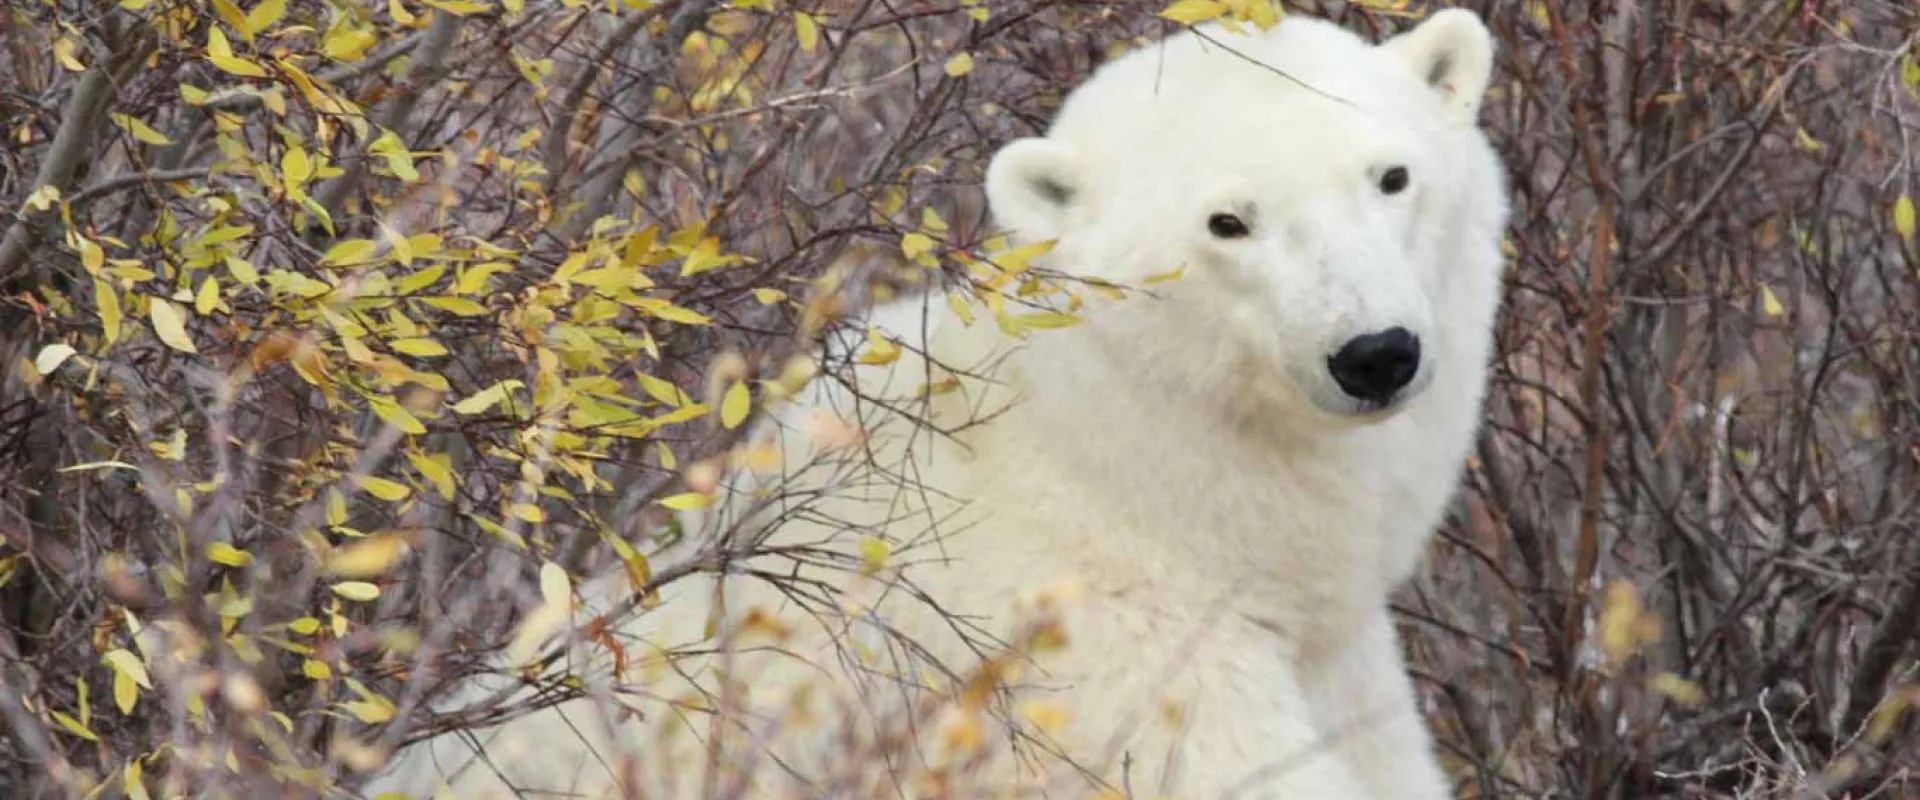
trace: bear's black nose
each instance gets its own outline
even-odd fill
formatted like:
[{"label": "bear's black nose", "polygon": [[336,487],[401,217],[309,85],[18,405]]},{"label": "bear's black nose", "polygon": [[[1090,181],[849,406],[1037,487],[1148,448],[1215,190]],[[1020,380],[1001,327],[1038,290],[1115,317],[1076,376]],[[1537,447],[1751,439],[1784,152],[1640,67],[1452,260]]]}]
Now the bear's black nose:
[{"label": "bear's black nose", "polygon": [[1420,359],[1419,339],[1404,328],[1395,327],[1382,332],[1359,336],[1346,343],[1336,354],[1329,358],[1329,369],[1339,387],[1350,396],[1374,405],[1383,405],[1412,380],[1418,370]]}]

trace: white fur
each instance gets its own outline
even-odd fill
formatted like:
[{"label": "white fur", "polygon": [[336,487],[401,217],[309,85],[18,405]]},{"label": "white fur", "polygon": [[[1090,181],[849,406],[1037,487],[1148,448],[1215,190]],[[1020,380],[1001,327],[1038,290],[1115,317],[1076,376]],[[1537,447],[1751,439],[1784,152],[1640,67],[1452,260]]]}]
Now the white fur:
[{"label": "white fur", "polygon": [[[1059,703],[1071,721],[1055,740],[1085,771],[1066,770],[1030,746],[1015,756],[985,719],[992,758],[949,777],[972,786],[1043,778],[1055,797],[1093,796],[1092,778],[1140,796],[1433,800],[1447,796],[1387,612],[1387,595],[1409,576],[1451,496],[1477,427],[1501,263],[1498,244],[1507,209],[1497,160],[1474,122],[1491,58],[1488,33],[1469,12],[1445,11],[1380,47],[1321,21],[1291,17],[1267,34],[1183,33],[1113,61],[1075,90],[1045,138],[1016,141],[994,157],[986,186],[995,217],[1022,241],[1059,238],[1047,266],[1122,283],[1188,266],[1184,277],[1122,302],[1095,302],[1082,326],[1040,332],[993,369],[994,387],[938,395],[929,414],[947,424],[1004,408],[992,421],[949,438],[914,433],[898,418],[874,428],[864,472],[842,463],[801,474],[803,485],[838,484],[839,491],[770,533],[777,546],[818,542],[857,563],[856,533],[883,532],[894,542],[891,562],[922,562],[863,582],[818,565],[796,569],[850,593],[839,607],[802,612],[764,582],[740,576],[727,583],[726,616],[736,621],[757,604],[793,626],[784,655],[762,649],[630,677],[622,702],[649,715],[611,730],[589,702],[576,702],[481,733],[491,765],[471,764],[471,748],[450,736],[409,751],[373,791],[430,792],[444,769],[459,798],[507,796],[498,773],[520,788],[607,796],[615,752],[637,755],[639,796],[686,796],[701,789],[706,762],[695,741],[727,727],[730,760],[771,748],[800,779],[761,757],[753,796],[927,796],[912,772],[939,760],[945,710],[916,735],[930,754],[852,779],[846,741],[872,741],[916,698],[898,680],[951,689],[930,665],[875,629],[880,620],[959,673],[977,663],[964,626],[1005,637],[1037,604],[1056,613],[1069,641],[1012,676],[1024,699]],[[1327,378],[1326,358],[1350,337],[1393,326],[1407,327],[1424,343],[1419,378],[1386,409],[1361,409]],[[625,628],[628,656],[699,642],[714,583],[701,577],[672,584],[662,607]],[[716,665],[744,682],[751,712],[737,728],[669,710],[659,700],[712,680]],[[943,363],[969,368],[1001,353],[994,325],[945,319],[931,345]],[[890,368],[862,368],[864,390],[909,396],[927,365],[910,355]],[[810,682],[816,725],[851,725],[850,739],[797,735],[807,723],[782,716],[800,683]],[[806,405],[781,411],[789,456],[806,458]],[[1224,242],[1209,235],[1206,219],[1218,210],[1240,214],[1252,235]],[[908,342],[920,341],[916,304],[879,321]],[[1407,167],[1412,187],[1391,197],[1377,189],[1383,169]],[[846,396],[817,381],[810,399],[851,415]],[[793,563],[769,556],[750,567],[791,574]],[[1078,587],[1077,600],[1046,594],[1064,579]],[[857,640],[872,653],[864,667],[848,645]],[[965,622],[931,611],[909,587]],[[605,671],[579,668],[602,691]]]}]

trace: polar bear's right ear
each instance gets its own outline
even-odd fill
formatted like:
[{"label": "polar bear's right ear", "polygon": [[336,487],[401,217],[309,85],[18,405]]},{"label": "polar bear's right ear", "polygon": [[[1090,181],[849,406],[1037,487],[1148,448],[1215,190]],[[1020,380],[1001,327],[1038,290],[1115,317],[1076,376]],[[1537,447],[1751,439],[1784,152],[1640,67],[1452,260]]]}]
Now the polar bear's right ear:
[{"label": "polar bear's right ear", "polygon": [[990,212],[1000,225],[1023,238],[1034,241],[1057,238],[1063,233],[1069,212],[1074,203],[1083,200],[1078,155],[1073,147],[1059,141],[1042,138],[1022,138],[1007,144],[994,155],[986,172],[985,188]]},{"label": "polar bear's right ear", "polygon": [[1384,42],[1381,47],[1399,59],[1419,79],[1441,93],[1448,123],[1465,126],[1474,124],[1490,80],[1494,46],[1492,35],[1478,15],[1465,9],[1449,8],[1435,13],[1414,28]]}]

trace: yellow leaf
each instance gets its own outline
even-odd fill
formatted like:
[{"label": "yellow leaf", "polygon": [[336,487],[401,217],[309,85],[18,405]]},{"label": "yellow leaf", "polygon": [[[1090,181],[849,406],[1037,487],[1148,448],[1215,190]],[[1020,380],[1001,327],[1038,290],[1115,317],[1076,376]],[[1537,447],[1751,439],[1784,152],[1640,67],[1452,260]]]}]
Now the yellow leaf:
[{"label": "yellow leaf", "polygon": [[558,564],[543,562],[540,572],[542,603],[526,616],[508,647],[508,658],[513,664],[525,663],[535,654],[536,650],[564,626],[572,607],[571,584],[566,572]]},{"label": "yellow leaf", "polygon": [[365,602],[377,599],[381,593],[379,587],[370,583],[359,581],[344,581],[333,584],[330,588],[333,593],[346,599]]},{"label": "yellow leaf", "polygon": [[257,271],[251,263],[243,259],[230,255],[224,260],[229,272],[237,281],[244,284],[251,285],[258,283],[260,277]]},{"label": "yellow leaf", "polygon": [[206,554],[209,560],[219,564],[236,567],[243,566],[252,562],[253,557],[248,553],[224,542],[213,542],[206,547]]},{"label": "yellow leaf", "polygon": [[70,732],[89,741],[98,742],[98,737],[88,727],[72,717],[59,711],[51,711],[52,717],[63,727]]},{"label": "yellow leaf", "polygon": [[686,492],[659,499],[659,504],[672,510],[687,511],[700,509],[712,504],[715,498],[711,495],[695,492]]},{"label": "yellow leaf", "polygon": [[314,175],[314,163],[303,148],[295,146],[287,149],[281,159],[282,178],[289,191],[297,191]]},{"label": "yellow leaf", "polygon": [[870,365],[885,365],[898,360],[902,353],[901,347],[879,333],[875,326],[869,326],[867,333],[867,349],[856,359],[858,363]]},{"label": "yellow leaf", "polygon": [[1910,244],[1914,241],[1916,234],[1916,211],[1914,202],[1910,196],[1903,193],[1895,202],[1892,212],[1893,225],[1898,235],[1904,240]]},{"label": "yellow leaf", "polygon": [[442,248],[445,240],[440,235],[430,232],[412,234],[406,238],[409,246],[418,256],[426,257],[438,254]]},{"label": "yellow leaf", "polygon": [[1069,327],[1080,323],[1081,318],[1071,314],[1055,311],[1042,311],[1016,316],[1017,323],[1024,328],[1036,329]]},{"label": "yellow leaf", "polygon": [[386,704],[363,701],[355,701],[344,703],[340,706],[366,724],[380,724],[392,718],[394,709],[390,704]]},{"label": "yellow leaf", "polygon": [[210,275],[202,284],[195,298],[195,312],[202,316],[207,316],[217,309],[221,298],[217,280]]},{"label": "yellow leaf", "polygon": [[875,536],[869,535],[862,535],[858,540],[858,549],[863,561],[864,569],[870,574],[883,568],[890,553],[890,547],[886,541]]},{"label": "yellow leaf", "polygon": [[927,235],[916,232],[904,234],[901,241],[901,248],[904,255],[911,260],[917,260],[922,256],[930,252],[935,246],[935,241]]},{"label": "yellow leaf", "polygon": [[326,680],[332,677],[331,667],[324,662],[313,659],[305,659],[302,664],[302,674],[313,680]]},{"label": "yellow leaf", "polygon": [[1615,580],[1606,587],[1598,619],[1598,643],[1602,652],[1610,661],[1619,662],[1632,655],[1640,641],[1637,629],[1644,612],[1644,607],[1637,591],[1631,583],[1623,580]]},{"label": "yellow leaf", "polygon": [[329,487],[325,520],[329,526],[341,526],[345,524],[347,517],[347,510],[344,493]]},{"label": "yellow leaf", "polygon": [[424,297],[419,299],[422,304],[460,316],[480,316],[488,313],[488,308],[481,304],[465,298],[455,297]]},{"label": "yellow leaf", "polygon": [[817,47],[819,36],[819,31],[817,23],[809,14],[799,11],[793,12],[796,35],[799,44],[803,51],[810,52]]},{"label": "yellow leaf", "polygon": [[635,377],[640,386],[649,396],[662,403],[676,408],[683,406],[689,402],[690,398],[678,387],[670,382],[648,374],[636,371]]},{"label": "yellow leaf", "polygon": [[1784,307],[1767,284],[1761,284],[1761,297],[1763,312],[1770,317],[1777,317],[1784,314]]},{"label": "yellow leaf", "polygon": [[210,247],[217,244],[223,244],[241,239],[253,231],[253,227],[249,225],[229,225],[211,229],[199,238],[199,243],[203,246]]},{"label": "yellow leaf", "polygon": [[542,563],[539,577],[542,599],[549,604],[563,606],[571,604],[571,584],[568,576],[563,567],[550,561]]},{"label": "yellow leaf", "polygon": [[252,41],[252,33],[248,28],[245,16],[231,0],[212,0],[212,5],[217,15],[230,26],[239,31],[250,41]]},{"label": "yellow leaf", "polygon": [[428,482],[432,483],[438,493],[446,500],[452,500],[455,492],[455,484],[451,466],[451,457],[444,453],[427,455],[419,453],[409,452],[408,459]]},{"label": "yellow leaf", "polygon": [[472,515],[467,518],[474,523],[484,531],[522,550],[527,549],[527,543],[520,535],[491,521],[476,515]]},{"label": "yellow leaf", "polygon": [[513,265],[503,262],[488,262],[468,267],[460,273],[455,283],[454,291],[459,294],[476,294],[485,289],[488,278],[495,274],[511,271]]},{"label": "yellow leaf", "polygon": [[974,60],[971,54],[962,52],[952,57],[946,62],[944,69],[947,75],[954,77],[961,77],[971,72],[974,67]]},{"label": "yellow leaf", "polygon": [[106,652],[102,657],[102,661],[115,671],[126,674],[134,683],[141,687],[151,689],[152,687],[145,665],[131,652],[121,647]]},{"label": "yellow leaf", "polygon": [[45,211],[61,198],[60,188],[51,184],[43,184],[28,195],[25,204],[27,208],[37,211]]},{"label": "yellow leaf", "polygon": [[511,389],[525,385],[517,380],[509,380],[496,383],[486,389],[474,394],[459,402],[452,407],[455,412],[462,415],[472,415],[484,412],[504,400]]},{"label": "yellow leaf", "polygon": [[1168,272],[1152,274],[1144,278],[1143,283],[1149,285],[1165,282],[1175,281],[1184,277],[1187,268],[1184,264],[1174,270]]},{"label": "yellow leaf", "polygon": [[1018,711],[1022,718],[1035,727],[1051,735],[1057,735],[1065,726],[1069,718],[1069,712],[1066,706],[1056,701],[1038,700],[1025,700],[1019,704]]},{"label": "yellow leaf", "polygon": [[1226,5],[1215,0],[1179,0],[1162,11],[1159,16],[1189,25],[1218,17],[1227,11]]},{"label": "yellow leaf", "polygon": [[198,353],[197,349],[185,330],[183,312],[170,302],[159,298],[150,298],[150,320],[159,339],[169,347],[187,353]]},{"label": "yellow leaf", "polygon": [[105,341],[109,345],[117,341],[123,322],[123,317],[117,294],[108,281],[95,277],[95,301],[102,324]]},{"label": "yellow leaf", "polygon": [[[632,591],[639,592],[646,590],[653,579],[650,563],[645,556],[617,537],[610,536],[606,539],[612,544],[621,560]],[[652,608],[651,602],[657,602],[657,593],[650,593],[642,599],[644,607]]]},{"label": "yellow leaf", "polygon": [[248,12],[245,18],[245,27],[249,34],[255,34],[260,33],[279,21],[285,14],[287,7],[287,0],[265,0]]},{"label": "yellow leaf", "polygon": [[747,384],[743,381],[735,381],[726,391],[721,404],[721,423],[727,429],[735,428],[744,421],[750,409],[751,399]]},{"label": "yellow leaf", "polygon": [[223,71],[237,76],[263,78],[269,74],[260,66],[253,61],[234,55],[229,42],[224,34],[218,26],[210,26],[207,50],[209,61]]},{"label": "yellow leaf", "polygon": [[538,648],[559,631],[566,621],[565,611],[550,604],[542,604],[525,616],[519,629],[507,647],[506,656],[509,662],[515,664],[525,664],[535,656]]},{"label": "yellow leaf", "polygon": [[466,0],[421,0],[424,4],[447,11],[459,16],[464,16],[475,13],[485,12],[491,9],[491,5],[486,3],[470,2]]},{"label": "yellow leaf", "polygon": [[76,249],[84,268],[92,275],[99,275],[104,264],[105,255],[104,251],[97,242],[83,237],[79,240]]},{"label": "yellow leaf", "polygon": [[35,358],[35,367],[39,374],[44,376],[52,373],[68,359],[77,353],[73,347],[64,343],[56,343],[44,347]]},{"label": "yellow leaf", "polygon": [[410,435],[422,435],[426,433],[424,425],[411,413],[392,398],[381,395],[368,396],[370,410],[382,419]]},{"label": "yellow leaf", "polygon": [[[123,715],[131,715],[137,705],[138,699],[138,687],[133,679],[124,672],[115,672],[112,689],[116,707],[120,710]],[[134,765],[130,764],[128,769],[132,769]]]},{"label": "yellow leaf", "polygon": [[416,18],[415,15],[406,10],[400,0],[387,0],[387,8],[390,15],[396,21],[403,25],[412,25]]},{"label": "yellow leaf", "polygon": [[66,69],[73,72],[82,72],[86,70],[86,65],[77,58],[81,48],[81,43],[73,37],[63,36],[55,41],[53,51],[56,60]]},{"label": "yellow leaf", "polygon": [[753,290],[753,294],[757,301],[764,305],[772,305],[786,299],[787,295],[784,291],[767,287],[761,287]]},{"label": "yellow leaf", "polygon": [[376,242],[366,239],[349,239],[337,243],[328,249],[319,261],[321,265],[339,265],[356,264],[364,262],[373,255],[377,248]]},{"label": "yellow leaf", "polygon": [[[150,796],[146,789],[143,778],[143,769],[139,757],[128,760],[123,772],[123,792],[128,800],[150,800]],[[131,713],[130,707],[125,713]],[[140,0],[143,4],[147,0]]]},{"label": "yellow leaf", "polygon": [[515,503],[509,509],[511,515],[526,522],[537,524],[543,522],[545,518],[544,513],[539,506],[528,503]]},{"label": "yellow leaf", "polygon": [[361,475],[356,478],[356,483],[364,490],[378,498],[389,501],[397,501],[405,498],[409,495],[411,490],[405,485],[391,480],[369,475]]},{"label": "yellow leaf", "polygon": [[397,134],[390,130],[386,130],[368,146],[372,153],[382,156],[390,170],[405,182],[411,183],[420,179],[411,154]]},{"label": "yellow leaf", "polygon": [[[413,294],[432,285],[444,274],[447,269],[445,265],[435,265],[414,272],[393,282],[392,287],[392,294],[404,296]],[[409,247],[414,247],[410,242]]]},{"label": "yellow leaf", "polygon": [[739,261],[737,257],[721,256],[719,250],[719,239],[709,236],[700,240],[686,257],[682,265],[680,275],[686,277],[731,265]]},{"label": "yellow leaf", "polygon": [[404,540],[397,534],[384,534],[365,538],[335,550],[328,558],[326,565],[331,574],[346,578],[361,578],[374,577],[385,573],[399,560],[403,552]]},{"label": "yellow leaf", "polygon": [[336,24],[331,27],[323,34],[320,51],[329,58],[342,61],[356,61],[363,57],[366,53],[377,41],[375,34],[364,30],[355,29],[347,24],[348,17],[343,15]]},{"label": "yellow leaf", "polygon": [[1704,692],[1697,684],[1671,672],[1665,672],[1654,676],[1650,681],[1650,688],[1659,693],[1669,696],[1682,705],[1691,706],[1699,706],[1705,699]]},{"label": "yellow leaf", "polygon": [[392,349],[403,354],[424,357],[447,355],[449,351],[446,347],[430,337],[416,337],[392,340],[389,345]]},{"label": "yellow leaf", "polygon": [[111,115],[112,121],[139,141],[152,145],[167,145],[173,143],[170,139],[151,127],[143,121],[125,114],[116,113]]},{"label": "yellow leaf", "polygon": [[1043,240],[1000,253],[992,258],[993,263],[1009,273],[1020,273],[1028,268],[1032,260],[1051,251],[1057,245],[1057,240]]}]

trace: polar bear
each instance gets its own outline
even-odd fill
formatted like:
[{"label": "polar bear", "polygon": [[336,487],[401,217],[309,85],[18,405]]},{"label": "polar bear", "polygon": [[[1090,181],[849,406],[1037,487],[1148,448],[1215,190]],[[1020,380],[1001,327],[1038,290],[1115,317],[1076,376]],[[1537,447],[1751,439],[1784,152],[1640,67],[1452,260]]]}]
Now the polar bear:
[{"label": "polar bear", "polygon": [[[1012,346],[995,325],[902,305],[876,314],[875,328],[925,347],[860,371],[861,393],[925,399],[912,414],[944,432],[905,425],[906,405],[859,403],[825,378],[768,423],[788,465],[735,472],[736,499],[702,512],[704,529],[733,532],[692,542],[679,561],[724,568],[724,584],[702,573],[666,585],[659,605],[621,627],[618,657],[595,636],[579,637],[557,663],[587,694],[466,737],[443,736],[402,751],[367,792],[463,797],[562,796],[942,797],[993,792],[995,796],[1438,800],[1449,795],[1389,618],[1388,594],[1409,577],[1452,495],[1478,426],[1498,297],[1506,203],[1500,163],[1476,122],[1491,70],[1492,37],[1473,13],[1448,9],[1377,45],[1322,20],[1291,16],[1265,32],[1206,25],[1172,35],[1107,62],[1071,93],[1045,135],[1012,141],[991,158],[985,188],[992,213],[1018,244],[1053,243],[1033,265],[1135,291],[1117,302],[1091,293],[1075,325],[1037,332]],[[621,599],[624,585],[596,584],[579,592],[583,617]],[[867,428],[855,447],[819,434],[850,418]],[[990,374],[963,390],[922,392],[925,383]],[[462,694],[515,690],[500,680]]]}]

